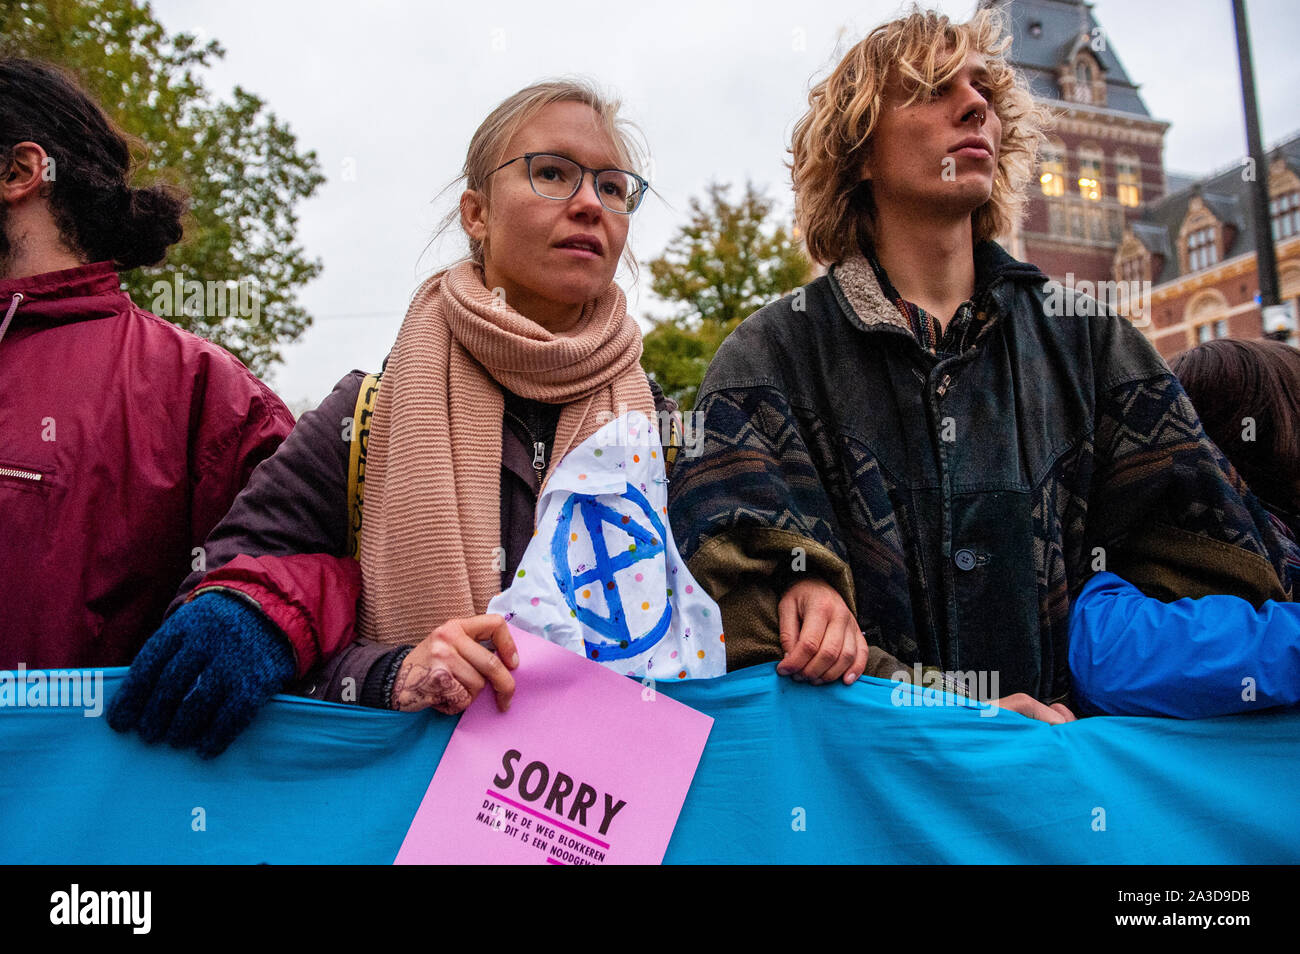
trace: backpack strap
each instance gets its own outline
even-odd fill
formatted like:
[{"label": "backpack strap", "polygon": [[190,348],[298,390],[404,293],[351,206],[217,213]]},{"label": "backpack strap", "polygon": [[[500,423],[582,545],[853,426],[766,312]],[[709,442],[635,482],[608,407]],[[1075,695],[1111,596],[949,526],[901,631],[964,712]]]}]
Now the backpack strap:
[{"label": "backpack strap", "polygon": [[360,559],[360,535],[362,522],[366,457],[368,446],[368,439],[380,382],[380,375],[370,374],[365,377],[358,393],[353,415],[349,456],[348,489],[348,552],[355,559]]},{"label": "backpack strap", "polygon": [[674,410],[671,415],[668,444],[664,448],[666,468],[670,475],[683,445],[683,437],[680,411]]}]

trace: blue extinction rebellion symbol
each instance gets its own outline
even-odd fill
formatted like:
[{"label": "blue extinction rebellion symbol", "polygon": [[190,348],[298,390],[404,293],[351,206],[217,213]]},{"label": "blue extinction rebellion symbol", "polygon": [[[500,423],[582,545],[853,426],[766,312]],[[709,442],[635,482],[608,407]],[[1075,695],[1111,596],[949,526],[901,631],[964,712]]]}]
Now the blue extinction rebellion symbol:
[{"label": "blue extinction rebellion symbol", "polygon": [[[627,616],[621,600],[617,577],[618,572],[642,561],[653,559],[665,551],[666,534],[663,525],[644,496],[629,484],[623,498],[637,505],[649,523],[649,528],[600,502],[595,495],[573,494],[563,503],[551,545],[555,579],[568,606],[587,628],[606,638],[609,642],[593,642],[584,634],[585,649],[589,658],[603,661],[630,658],[647,650],[659,642],[667,631],[671,620],[671,602],[666,602],[663,613],[648,632],[635,638],[630,633]],[[593,568],[580,567],[576,576],[570,568],[571,534],[581,537],[583,529],[590,542],[595,562]],[[609,612],[609,616],[601,616],[578,602],[578,591],[587,584],[599,586]],[[633,539],[630,548],[611,557],[608,551],[604,529],[607,524]],[[574,518],[580,515],[580,524]]]}]

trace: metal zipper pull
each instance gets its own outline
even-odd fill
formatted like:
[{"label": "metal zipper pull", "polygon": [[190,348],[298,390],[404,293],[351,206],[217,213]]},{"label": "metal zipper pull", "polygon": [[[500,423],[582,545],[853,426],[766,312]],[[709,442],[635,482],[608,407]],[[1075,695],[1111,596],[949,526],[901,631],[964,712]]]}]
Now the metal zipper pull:
[{"label": "metal zipper pull", "polygon": [[545,444],[542,442],[534,442],[534,457],[532,463],[533,468],[540,474],[545,468]]}]

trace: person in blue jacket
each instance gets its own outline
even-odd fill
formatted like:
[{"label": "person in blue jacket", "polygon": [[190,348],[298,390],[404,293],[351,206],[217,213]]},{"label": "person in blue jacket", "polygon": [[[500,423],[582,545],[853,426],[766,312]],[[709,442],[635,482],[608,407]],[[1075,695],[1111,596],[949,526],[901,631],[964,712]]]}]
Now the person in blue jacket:
[{"label": "person in blue jacket", "polygon": [[[1146,596],[1115,573],[1099,572],[1085,585],[1071,610],[1069,655],[1076,705],[1093,713],[1201,718],[1300,703],[1300,604],[1267,599],[1258,608],[1240,597],[1213,594],[1167,602]],[[1177,357],[1172,367],[1195,406],[1206,431],[1248,483],[1284,541],[1300,542],[1300,351],[1278,341],[1224,339],[1208,342]],[[1287,563],[1293,580],[1300,580],[1300,547],[1292,547]]]}]

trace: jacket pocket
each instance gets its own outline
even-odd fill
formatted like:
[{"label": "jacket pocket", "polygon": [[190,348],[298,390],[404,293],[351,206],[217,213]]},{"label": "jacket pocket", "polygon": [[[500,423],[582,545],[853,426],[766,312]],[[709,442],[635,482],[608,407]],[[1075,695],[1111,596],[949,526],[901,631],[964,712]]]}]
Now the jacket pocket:
[{"label": "jacket pocket", "polygon": [[[38,568],[47,564],[56,554],[61,541],[52,539],[57,503],[52,471],[42,469],[10,459],[0,458],[0,578],[15,598],[20,594],[31,596],[26,591],[43,571]],[[11,607],[0,608],[0,621],[11,622]],[[0,625],[0,630],[7,630],[8,626]],[[0,638],[10,634],[0,632]]]},{"label": "jacket pocket", "polygon": [[14,462],[0,459],[0,488],[17,490],[47,495],[52,475],[48,472]]}]

